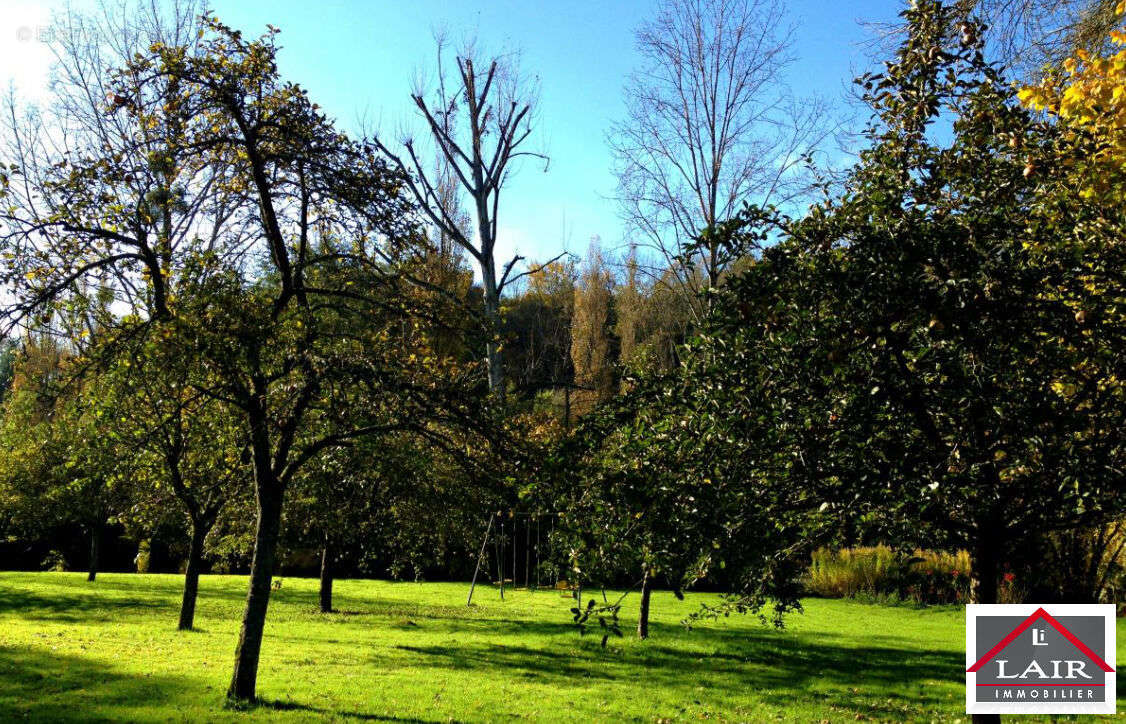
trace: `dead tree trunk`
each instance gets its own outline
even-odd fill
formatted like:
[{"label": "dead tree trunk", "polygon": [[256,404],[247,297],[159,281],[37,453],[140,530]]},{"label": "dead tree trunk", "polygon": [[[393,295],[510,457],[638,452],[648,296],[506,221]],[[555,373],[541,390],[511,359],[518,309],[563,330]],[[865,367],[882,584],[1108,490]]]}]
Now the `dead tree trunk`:
[{"label": "dead tree trunk", "polygon": [[[432,172],[422,162],[411,140],[403,142],[408,156],[401,158],[380,142],[379,146],[405,174],[405,182],[425,215],[441,233],[465,249],[477,263],[482,275],[484,321],[487,325],[486,358],[490,393],[503,404],[505,393],[505,372],[499,335],[501,298],[506,286],[532,271],[512,275],[513,266],[524,257],[517,255],[498,269],[495,250],[500,193],[512,171],[511,164],[524,156],[547,160],[545,155],[522,148],[531,134],[539,88],[520,79],[519,69],[503,58],[486,59],[476,64],[471,49],[456,59],[457,77],[445,75],[442,63],[446,50],[442,40],[438,40],[438,78],[431,97],[423,86],[415,89],[411,98],[424,118],[439,152],[439,172]],[[457,204],[449,201],[450,183],[460,186],[472,200],[476,239],[468,228]]]},{"label": "dead tree trunk", "polygon": [[[501,329],[500,306],[500,290],[497,281],[495,263],[491,255],[492,241],[486,231],[482,233],[482,246],[489,248],[489,256],[482,259],[480,265],[483,281],[483,295],[485,318],[488,325],[486,345],[486,360],[488,371],[489,390],[499,400],[503,401],[505,392],[504,383],[504,370],[499,337]],[[484,216],[483,221],[488,224],[487,212],[482,212]]]}]

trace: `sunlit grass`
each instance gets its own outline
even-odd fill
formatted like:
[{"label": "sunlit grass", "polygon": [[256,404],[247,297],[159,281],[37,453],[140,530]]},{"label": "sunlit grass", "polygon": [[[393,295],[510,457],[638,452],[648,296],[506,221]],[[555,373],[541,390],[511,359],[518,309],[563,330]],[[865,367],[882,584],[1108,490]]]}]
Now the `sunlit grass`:
[{"label": "sunlit grass", "polygon": [[[477,721],[522,718],[547,721],[692,720],[762,721],[965,720],[962,681],[964,633],[961,608],[888,608],[847,601],[810,600],[782,632],[766,628],[749,618],[730,618],[686,632],[678,622],[707,596],[691,593],[683,603],[663,591],[654,596],[651,640],[616,639],[603,651],[597,637],[580,638],[569,622],[570,599],[555,591],[510,591],[502,603],[495,589],[479,588],[472,608],[465,607],[466,584],[338,581],[335,615],[316,613],[316,580],[287,578],[271,604],[258,687],[265,704],[245,712],[222,708],[245,590],[245,578],[211,575],[202,579],[196,633],[175,631],[180,582],[178,576],[105,574],[89,585],[81,574],[0,574],[0,718],[42,721],[77,720],[161,721],[279,719]],[[627,598],[624,625],[633,626],[633,599]],[[1119,650],[1126,650],[1123,626],[1119,627]]]}]

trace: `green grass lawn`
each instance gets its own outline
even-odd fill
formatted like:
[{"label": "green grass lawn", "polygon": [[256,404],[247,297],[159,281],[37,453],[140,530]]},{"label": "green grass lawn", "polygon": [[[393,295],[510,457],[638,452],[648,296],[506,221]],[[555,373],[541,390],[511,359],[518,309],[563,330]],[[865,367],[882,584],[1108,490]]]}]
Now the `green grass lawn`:
[{"label": "green grass lawn", "polygon": [[[467,584],[338,581],[336,588],[337,615],[316,612],[316,580],[288,578],[272,600],[259,675],[260,706],[244,712],[222,708],[246,585],[244,577],[204,576],[195,632],[175,631],[181,580],[179,576],[103,574],[91,585],[77,572],[0,575],[0,715],[1,719],[166,721],[319,720],[483,721],[516,718],[581,721],[713,719],[731,721],[963,720],[963,615],[960,608],[895,608],[814,599],[780,631],[764,627],[751,618],[735,617],[687,631],[678,624],[707,594],[689,595],[683,603],[664,591],[654,594],[652,638],[615,640],[603,651],[597,637],[580,638],[569,623],[570,599],[555,591],[510,591],[502,604],[495,589],[479,587],[473,608],[464,606]],[[1125,626],[1118,626],[1118,651],[1126,650]],[[628,598],[625,623],[631,624],[636,597]]]}]

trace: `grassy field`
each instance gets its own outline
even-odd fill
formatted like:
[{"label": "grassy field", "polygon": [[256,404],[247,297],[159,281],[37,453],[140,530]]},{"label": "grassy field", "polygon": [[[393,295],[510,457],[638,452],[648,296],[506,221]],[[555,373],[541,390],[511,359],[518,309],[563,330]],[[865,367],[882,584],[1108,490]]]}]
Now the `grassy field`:
[{"label": "grassy field", "polygon": [[[661,591],[654,595],[652,637],[644,642],[627,637],[601,649],[597,638],[580,638],[568,622],[569,599],[554,591],[513,591],[502,604],[494,588],[479,589],[473,608],[464,606],[467,585],[338,581],[335,615],[316,613],[316,580],[287,578],[271,604],[259,678],[262,705],[245,712],[223,709],[223,697],[231,666],[246,579],[212,575],[202,579],[196,633],[174,631],[181,580],[178,576],[105,574],[89,585],[79,573],[0,574],[0,720],[242,721],[247,720],[485,721],[518,718],[546,721],[697,720],[754,721],[963,721],[963,621],[961,608],[892,608],[814,599],[779,632],[748,618],[732,618],[687,632],[678,623],[706,594],[689,595],[684,603]],[[1118,651],[1126,650],[1126,627],[1119,626]]]}]

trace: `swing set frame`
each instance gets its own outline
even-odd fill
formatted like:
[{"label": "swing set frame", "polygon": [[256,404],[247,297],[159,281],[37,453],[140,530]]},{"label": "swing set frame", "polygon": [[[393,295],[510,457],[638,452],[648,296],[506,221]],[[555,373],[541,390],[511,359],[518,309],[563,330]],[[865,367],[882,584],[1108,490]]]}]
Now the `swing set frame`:
[{"label": "swing set frame", "polygon": [[[471,606],[477,581],[487,555],[489,539],[496,526],[498,532],[493,536],[500,600],[505,601],[505,580],[506,544],[509,539],[505,532],[505,521],[511,521],[512,556],[512,587],[517,588],[518,548],[517,543],[519,522],[524,519],[524,588],[533,592],[541,587],[542,579],[541,557],[542,529],[542,518],[550,518],[550,526],[547,537],[549,542],[554,529],[555,515],[513,511],[498,511],[489,517],[478,555],[466,606]],[[534,524],[535,530],[535,582],[533,586],[530,573],[532,554],[532,528]],[[486,562],[486,576],[488,566]]]}]

